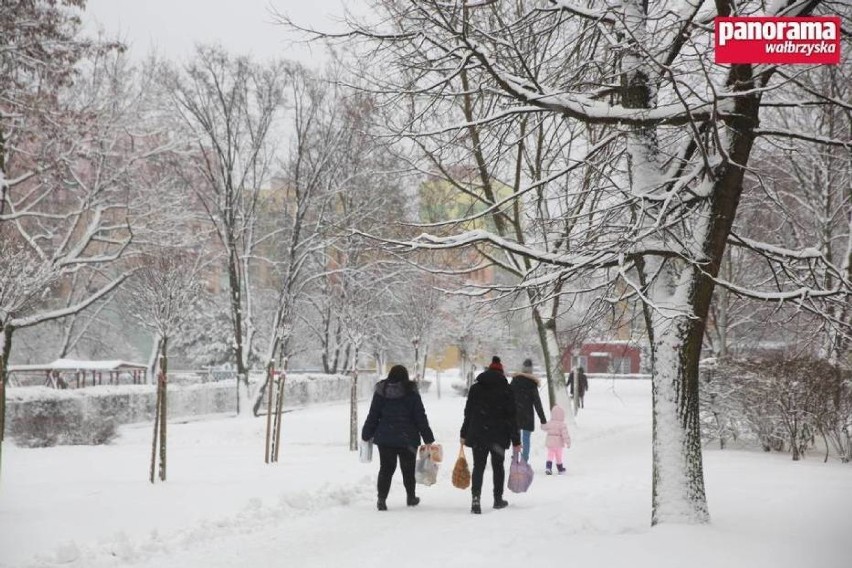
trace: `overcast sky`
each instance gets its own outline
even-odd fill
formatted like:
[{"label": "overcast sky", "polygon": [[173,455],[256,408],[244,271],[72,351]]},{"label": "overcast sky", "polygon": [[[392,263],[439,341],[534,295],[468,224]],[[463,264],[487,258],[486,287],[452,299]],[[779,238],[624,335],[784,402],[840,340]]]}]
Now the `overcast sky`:
[{"label": "overcast sky", "polygon": [[219,42],[232,52],[243,54],[249,53],[258,58],[282,57],[299,60],[306,63],[317,62],[321,59],[321,49],[317,46],[312,51],[304,45],[293,43],[294,37],[273,22],[271,7],[288,14],[296,21],[328,29],[336,29],[334,18],[342,16],[345,6],[350,9],[357,6],[361,0],[88,0],[85,20],[90,30],[101,28],[110,36],[116,35],[130,44],[132,53],[143,56],[152,49],[169,58],[183,58],[190,54],[195,43]]}]

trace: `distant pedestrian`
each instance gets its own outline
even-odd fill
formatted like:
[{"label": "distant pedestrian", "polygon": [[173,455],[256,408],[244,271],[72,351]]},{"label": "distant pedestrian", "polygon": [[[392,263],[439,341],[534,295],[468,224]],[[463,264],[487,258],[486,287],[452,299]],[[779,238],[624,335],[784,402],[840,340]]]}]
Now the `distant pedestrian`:
[{"label": "distant pedestrian", "polygon": [[493,476],[494,509],[502,509],[509,505],[503,498],[505,475],[504,463],[505,451],[512,444],[519,452],[521,442],[516,417],[516,409],[514,397],[505,376],[500,358],[495,356],[487,369],[477,377],[469,392],[464,412],[464,420],[460,431],[461,443],[472,448],[473,458],[471,514],[481,514],[481,504],[480,499],[484,473],[487,460],[490,454]]},{"label": "distant pedestrian", "polygon": [[555,405],[551,410],[551,420],[541,427],[547,434],[545,443],[548,453],[546,464],[546,475],[552,475],[552,468],[554,462],[556,464],[559,475],[565,473],[565,469],[563,463],[563,449],[571,447],[571,439],[565,421],[565,413],[561,406]]},{"label": "distant pedestrian", "polygon": [[[584,408],[584,396],[588,389],[588,379],[582,366],[577,368],[576,372],[578,379],[578,383],[579,387],[578,394],[579,408]],[[575,372],[573,371],[569,373],[569,393],[572,397],[574,396],[575,376]]]},{"label": "distant pedestrian", "polygon": [[421,500],[415,495],[415,459],[421,438],[430,449],[434,439],[423,404],[415,383],[410,380],[407,369],[401,365],[391,367],[387,378],[377,383],[375,389],[369,412],[362,429],[361,438],[365,441],[372,441],[378,447],[380,459],[380,467],[377,484],[378,501],[377,506],[379,511],[387,511],[386,502],[398,461],[402,472],[403,482],[407,496],[407,506],[417,506]]},{"label": "distant pedestrian", "polygon": [[516,418],[521,435],[522,455],[525,461],[529,462],[531,435],[535,428],[534,410],[543,426],[547,422],[539,392],[539,379],[533,375],[532,359],[525,359],[522,366],[522,372],[514,375],[510,384],[516,404]]}]

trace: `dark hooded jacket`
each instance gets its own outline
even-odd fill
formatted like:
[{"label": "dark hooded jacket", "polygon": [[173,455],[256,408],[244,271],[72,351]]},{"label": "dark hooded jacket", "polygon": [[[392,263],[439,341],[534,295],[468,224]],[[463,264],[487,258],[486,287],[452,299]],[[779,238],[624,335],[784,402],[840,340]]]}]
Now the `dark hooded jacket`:
[{"label": "dark hooded jacket", "polygon": [[532,375],[524,373],[519,373],[514,375],[510,384],[514,397],[516,405],[516,415],[518,426],[521,430],[535,431],[534,409],[537,414],[542,424],[546,423],[546,417],[543,408],[538,388],[538,379]]},{"label": "dark hooded jacket", "polygon": [[[582,398],[585,394],[588,389],[588,379],[584,371],[580,370],[578,374],[579,376],[579,391],[578,396]],[[569,393],[573,396],[574,392],[574,385],[575,371],[570,371],[568,378]]]},{"label": "dark hooded jacket", "polygon": [[424,443],[433,443],[434,439],[421,398],[413,383],[396,381],[390,378],[377,383],[369,412],[362,429],[361,438],[366,441],[371,439],[378,446],[418,448],[422,436]]},{"label": "dark hooded jacket", "polygon": [[507,380],[501,372],[490,368],[478,375],[469,392],[464,412],[464,419],[460,434],[468,447],[490,447],[496,445],[505,449],[512,445],[520,445],[520,434],[517,426],[515,401]]}]

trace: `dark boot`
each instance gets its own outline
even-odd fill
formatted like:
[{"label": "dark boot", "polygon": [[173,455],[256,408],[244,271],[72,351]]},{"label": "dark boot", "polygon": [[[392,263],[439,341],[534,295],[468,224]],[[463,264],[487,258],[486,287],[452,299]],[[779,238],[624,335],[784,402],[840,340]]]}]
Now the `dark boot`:
[{"label": "dark boot", "polygon": [[471,514],[481,514],[480,496],[474,495],[472,499]]},{"label": "dark boot", "polygon": [[509,503],[502,498],[502,496],[496,496],[495,495],[493,508],[496,509],[502,509],[508,507]]},{"label": "dark boot", "polygon": [[563,464],[557,464],[557,468],[558,472],[560,475],[565,473],[566,470]]},{"label": "dark boot", "polygon": [[408,496],[407,499],[407,506],[412,507],[417,506],[420,502],[420,501],[419,497],[413,496]]},{"label": "dark boot", "polygon": [[384,498],[378,498],[377,505],[377,509],[380,511],[387,511],[386,499]]},{"label": "dark boot", "polygon": [[552,461],[547,461],[546,464],[546,475],[552,475]]}]

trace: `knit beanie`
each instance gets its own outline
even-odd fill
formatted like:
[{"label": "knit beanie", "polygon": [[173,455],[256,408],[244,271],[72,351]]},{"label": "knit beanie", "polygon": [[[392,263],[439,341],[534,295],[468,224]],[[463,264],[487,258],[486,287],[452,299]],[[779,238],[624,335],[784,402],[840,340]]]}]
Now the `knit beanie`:
[{"label": "knit beanie", "polygon": [[531,359],[528,358],[523,361],[522,368],[522,372],[524,373],[531,374],[533,371],[533,363]]},{"label": "knit beanie", "polygon": [[503,373],[504,371],[500,358],[498,356],[494,356],[493,355],[491,364],[489,365],[489,369],[495,370],[500,372]]}]

